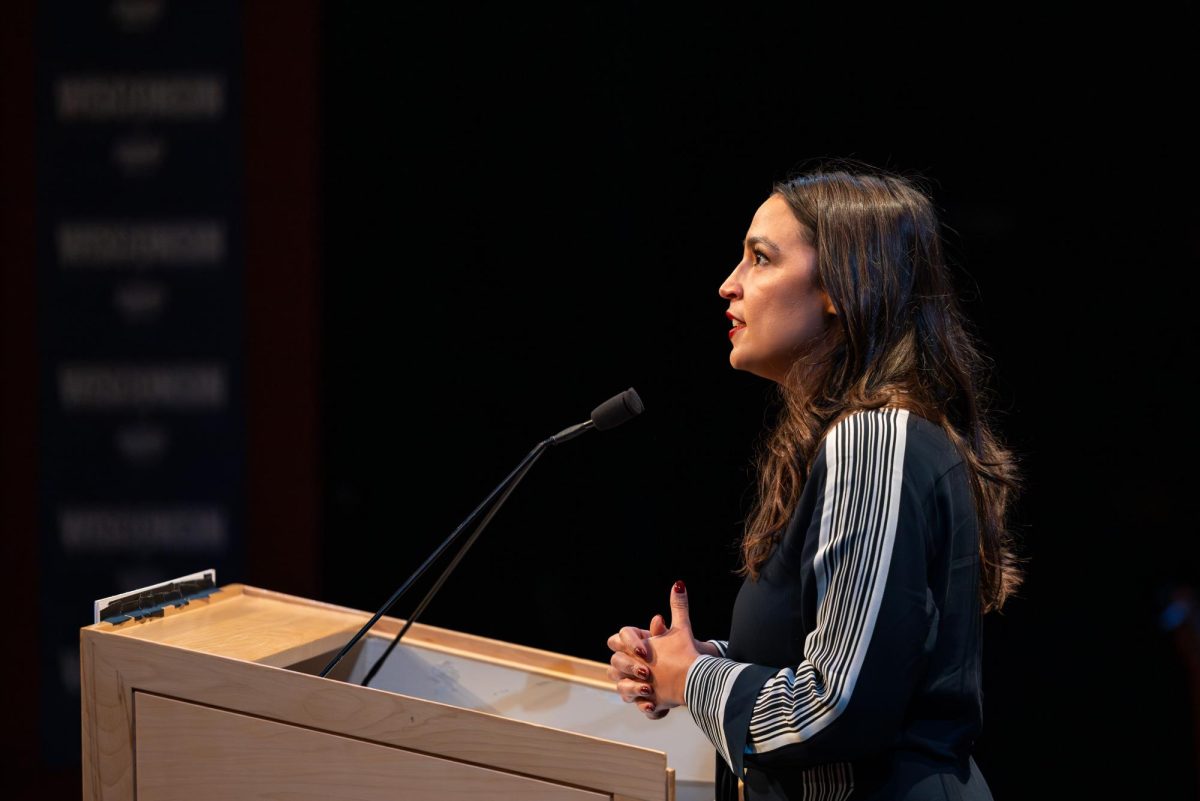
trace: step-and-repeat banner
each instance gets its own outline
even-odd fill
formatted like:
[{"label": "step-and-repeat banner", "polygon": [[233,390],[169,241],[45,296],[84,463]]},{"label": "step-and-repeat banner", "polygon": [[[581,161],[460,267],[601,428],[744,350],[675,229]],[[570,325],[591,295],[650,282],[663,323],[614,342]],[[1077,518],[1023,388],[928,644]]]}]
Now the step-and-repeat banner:
[{"label": "step-and-repeat banner", "polygon": [[186,3],[163,0],[115,0],[91,3],[54,1],[40,3],[38,25],[37,214],[40,375],[40,519],[43,742],[52,763],[79,761],[79,626],[91,624],[92,600],[214,567],[219,579],[241,573],[244,505],[243,311],[241,49],[239,7],[229,0]]}]

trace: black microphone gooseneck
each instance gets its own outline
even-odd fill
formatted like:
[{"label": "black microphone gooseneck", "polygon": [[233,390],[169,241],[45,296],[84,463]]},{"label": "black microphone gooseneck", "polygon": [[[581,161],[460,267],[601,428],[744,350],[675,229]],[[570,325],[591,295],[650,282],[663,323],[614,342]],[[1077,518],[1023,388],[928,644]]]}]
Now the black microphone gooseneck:
[{"label": "black microphone gooseneck", "polygon": [[438,547],[321,671],[318,675],[324,678],[368,631],[399,599],[449,547],[454,540],[487,508],[487,513],[441,574],[385,651],[370,669],[362,683],[366,687],[403,636],[422,613],[515,487],[547,448],[565,442],[593,429],[607,431],[641,413],[645,409],[635,389],[631,388],[595,408],[589,420],[568,428],[537,444],[521,462],[489,495]]}]

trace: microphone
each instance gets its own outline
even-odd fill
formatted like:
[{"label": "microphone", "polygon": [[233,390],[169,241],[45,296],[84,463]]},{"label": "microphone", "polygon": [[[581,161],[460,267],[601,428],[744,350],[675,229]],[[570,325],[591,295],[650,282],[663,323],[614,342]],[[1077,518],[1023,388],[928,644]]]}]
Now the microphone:
[{"label": "microphone", "polygon": [[560,432],[546,440],[553,446],[569,440],[589,430],[608,430],[618,426],[644,411],[644,407],[635,389],[631,388],[595,407],[589,420]]},{"label": "microphone", "polygon": [[456,529],[438,547],[321,671],[318,675],[324,678],[374,625],[449,547],[462,531],[486,509],[487,513],[441,574],[385,651],[369,670],[362,683],[366,687],[401,639],[425,609],[515,487],[547,448],[570,440],[590,430],[609,430],[642,413],[644,406],[634,388],[629,389],[597,406],[592,412],[589,420],[566,429],[538,443],[522,461]]}]

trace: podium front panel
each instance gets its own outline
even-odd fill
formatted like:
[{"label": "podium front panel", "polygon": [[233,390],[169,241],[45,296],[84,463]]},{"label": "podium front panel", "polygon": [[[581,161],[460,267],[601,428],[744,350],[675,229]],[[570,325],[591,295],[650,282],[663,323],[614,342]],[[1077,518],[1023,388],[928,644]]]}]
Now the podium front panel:
[{"label": "podium front panel", "polygon": [[137,792],[138,801],[177,801],[181,798],[211,798],[232,801],[276,801],[281,798],[319,801],[421,801],[445,798],[485,798],[500,801],[607,801],[611,796],[533,778],[447,760],[435,756],[138,692],[135,697]]},{"label": "podium front panel", "polygon": [[[678,799],[712,798],[715,752],[711,743],[700,731],[685,708],[676,709],[660,720],[649,720],[631,704],[626,703],[615,693],[612,681],[531,672],[526,668],[454,649],[436,648],[427,643],[410,644],[403,639],[373,678],[370,687],[533,723],[663,751],[676,776]],[[391,642],[390,636],[370,634],[339,663],[332,676],[357,685]],[[325,653],[293,668],[317,674],[333,655]]]}]

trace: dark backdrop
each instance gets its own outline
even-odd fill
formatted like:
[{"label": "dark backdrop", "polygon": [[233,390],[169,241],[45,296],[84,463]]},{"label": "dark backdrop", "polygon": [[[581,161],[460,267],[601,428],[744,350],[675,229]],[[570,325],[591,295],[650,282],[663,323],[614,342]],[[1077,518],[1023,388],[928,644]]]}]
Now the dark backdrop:
[{"label": "dark backdrop", "polygon": [[[942,215],[964,302],[993,361],[996,423],[1023,461],[1028,488],[1016,511],[1029,577],[1022,594],[986,623],[984,730],[975,753],[997,797],[1196,796],[1188,677],[1161,622],[1168,593],[1200,582],[1192,499],[1195,269],[1200,247],[1196,196],[1193,16],[1133,8],[1061,19],[1005,7],[922,16],[851,8],[752,12],[618,2],[580,4],[535,13],[506,6],[248,2],[243,4],[246,468],[245,573],[219,578],[373,610],[539,439],[585,418],[600,401],[633,385],[648,407],[637,421],[549,452],[524,481],[425,616],[430,623],[604,661],[610,633],[666,610],[670,583],[686,580],[699,635],[724,636],[736,588],[736,543],[750,498],[753,447],[769,417],[767,383],[728,368],[727,324],[716,288],[738,259],[740,238],[772,181],[807,158],[848,156],[925,177]],[[35,277],[38,175],[36,0],[13,0],[0,27],[0,552],[11,599],[35,598],[53,577],[39,560],[39,428],[51,401],[35,391],[42,358]],[[4,684],[25,688],[7,703],[2,748],[21,769],[12,798],[78,798],[79,764],[51,764],[34,731],[52,731],[63,754],[78,753],[79,730],[51,722],[38,690],[59,677],[7,659]],[[10,641],[35,654],[46,635],[43,615],[16,614],[7,622]],[[74,586],[82,626],[96,595]],[[187,10],[162,3],[167,21]]]},{"label": "dark backdrop", "polygon": [[[739,258],[741,237],[772,181],[806,158],[848,156],[925,177],[940,210],[968,311],[995,366],[993,386],[997,426],[1022,459],[1028,486],[1017,511],[1029,581],[1004,614],[988,617],[985,646],[985,727],[976,755],[998,798],[1154,788],[1158,798],[1195,795],[1186,676],[1158,620],[1167,588],[1198,578],[1189,479],[1197,425],[1189,407],[1195,348],[1190,284],[1197,253],[1194,132],[1183,120],[1192,81],[1177,34],[1185,20],[967,22],[934,38],[918,21],[880,20],[883,37],[795,13],[734,16],[606,2],[532,14],[507,6],[426,8],[329,4],[324,11],[324,554],[320,591],[325,600],[373,610],[538,440],[587,417],[594,405],[631,385],[641,393],[647,412],[624,428],[580,439],[543,457],[424,616],[428,623],[601,660],[609,633],[666,611],[671,582],[686,580],[699,635],[724,637],[737,587],[735,546],[751,490],[750,461],[767,416],[768,384],[728,368],[727,320],[716,288]],[[408,614],[417,594],[393,613]]]}]

